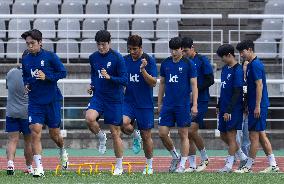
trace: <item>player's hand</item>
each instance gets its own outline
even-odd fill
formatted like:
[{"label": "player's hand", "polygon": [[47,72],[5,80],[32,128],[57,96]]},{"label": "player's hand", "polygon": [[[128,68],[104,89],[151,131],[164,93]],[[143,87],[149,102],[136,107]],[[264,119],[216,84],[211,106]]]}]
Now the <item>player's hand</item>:
[{"label": "player's hand", "polygon": [[101,73],[104,78],[109,79],[110,79],[110,76],[104,68],[102,68]]},{"label": "player's hand", "polygon": [[140,71],[141,73],[143,69],[144,70],[147,65],[148,64],[146,59],[144,58],[141,60],[142,62],[140,66]]},{"label": "player's hand", "polygon": [[46,78],[46,76],[44,72],[40,70],[38,71],[38,75],[36,79],[41,80],[45,80]]},{"label": "player's hand", "polygon": [[24,92],[25,96],[26,95],[31,91],[30,89],[30,85],[25,85]]},{"label": "player's hand", "polygon": [[160,106],[158,103],[158,113],[160,113],[162,108],[162,107],[161,103]]},{"label": "player's hand", "polygon": [[256,119],[260,118],[260,107],[256,107],[254,111],[254,118],[258,118]]},{"label": "player's hand", "polygon": [[87,93],[91,95],[92,95],[93,91],[92,86],[90,84],[87,90]]},{"label": "player's hand", "polygon": [[223,116],[225,122],[227,122],[231,120],[231,114],[227,113],[226,112]]},{"label": "player's hand", "polygon": [[191,109],[191,115],[193,116],[197,116],[198,112],[197,105],[193,105]]}]

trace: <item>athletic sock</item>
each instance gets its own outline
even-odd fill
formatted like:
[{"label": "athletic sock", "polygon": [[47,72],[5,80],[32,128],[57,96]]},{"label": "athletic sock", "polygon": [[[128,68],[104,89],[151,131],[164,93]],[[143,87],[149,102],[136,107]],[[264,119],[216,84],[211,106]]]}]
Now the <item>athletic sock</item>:
[{"label": "athletic sock", "polygon": [[203,161],[208,159],[208,156],[205,148],[204,147],[201,151],[200,149],[200,156],[202,161]]},{"label": "athletic sock", "polygon": [[247,159],[247,157],[241,149],[239,147],[239,149],[236,153],[237,157],[242,161]]},{"label": "athletic sock", "polygon": [[230,169],[232,169],[234,161],[234,156],[229,155],[228,157],[227,155],[227,161],[225,166]]},{"label": "athletic sock", "polygon": [[123,158],[116,158],[116,168],[121,168],[119,169],[123,168],[122,164]]},{"label": "athletic sock", "polygon": [[41,155],[34,155],[33,158],[37,169],[43,169]]},{"label": "athletic sock", "polygon": [[100,140],[105,139],[105,133],[101,130],[96,134]]},{"label": "athletic sock", "polygon": [[170,154],[173,156],[171,157],[175,159],[179,158],[179,154],[177,152],[175,148],[174,149],[170,151]]},{"label": "athletic sock", "polygon": [[192,168],[196,168],[196,155],[190,155],[189,157],[188,155],[189,166]]},{"label": "athletic sock", "polygon": [[187,160],[187,157],[181,157],[180,166],[180,167],[185,168],[185,164]]},{"label": "athletic sock", "polygon": [[270,166],[276,166],[277,165],[276,162],[274,154],[271,154],[267,156],[269,163]]},{"label": "athletic sock", "polygon": [[148,168],[152,168],[152,166],[153,158],[149,159],[146,159],[146,162],[148,166]]},{"label": "athletic sock", "polygon": [[14,166],[14,162],[12,160],[8,160],[7,164],[9,168],[9,166],[15,167]]}]

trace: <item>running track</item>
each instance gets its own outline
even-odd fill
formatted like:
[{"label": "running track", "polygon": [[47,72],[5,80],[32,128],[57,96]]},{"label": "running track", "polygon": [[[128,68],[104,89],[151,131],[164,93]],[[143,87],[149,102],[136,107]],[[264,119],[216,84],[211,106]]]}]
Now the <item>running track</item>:
[{"label": "running track", "polygon": [[[70,164],[71,163],[82,163],[107,162],[115,162],[115,158],[113,157],[103,157],[99,156],[95,157],[86,156],[84,157],[69,157]],[[171,159],[170,157],[154,157],[153,162],[154,171],[157,172],[167,172]],[[209,158],[210,160],[209,165],[206,170],[208,172],[214,172],[223,167],[224,165],[224,157],[211,157]],[[43,157],[43,165],[45,170],[55,170],[56,166],[58,163],[58,158],[56,157]],[[253,171],[256,172],[265,168],[268,164],[266,157],[257,157],[256,161],[253,167]],[[25,169],[25,162],[24,157],[17,157],[15,160],[15,165],[16,169],[20,169],[21,170]],[[128,157],[124,157],[124,161],[137,161],[141,162],[145,161],[145,157],[136,157],[126,156]],[[276,160],[281,171],[284,172],[284,157],[277,157]],[[5,157],[0,157],[0,162],[1,170],[5,170],[6,168],[7,162]],[[136,171],[142,171],[144,166],[140,165],[138,166],[133,166],[133,170]],[[239,163],[235,164],[234,169],[236,169],[238,165],[238,164]],[[199,163],[199,159],[197,159],[197,163]]]}]

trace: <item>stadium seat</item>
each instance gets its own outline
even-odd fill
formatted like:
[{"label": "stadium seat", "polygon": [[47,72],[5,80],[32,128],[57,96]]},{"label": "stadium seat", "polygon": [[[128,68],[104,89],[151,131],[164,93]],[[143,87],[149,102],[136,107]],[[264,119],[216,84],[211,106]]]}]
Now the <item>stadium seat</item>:
[{"label": "stadium seat", "polygon": [[157,5],[159,4],[159,0],[136,0],[136,4],[139,3],[150,3],[148,2],[153,3]]},{"label": "stadium seat", "polygon": [[2,19],[0,19],[0,38],[6,38],[6,32],[5,21]]},{"label": "stadium seat", "polygon": [[132,34],[137,34],[141,36],[143,38],[154,38],[154,25],[152,20],[144,19],[135,19],[132,24]]},{"label": "stadium seat", "polygon": [[275,58],[277,55],[277,46],[275,42],[275,39],[271,38],[266,38],[260,37],[254,42],[255,44],[255,52],[259,57],[264,59],[269,58]]},{"label": "stadium seat", "polygon": [[[142,3],[141,1],[141,3],[137,3],[135,4],[134,13],[137,14],[156,14],[157,12],[156,8],[156,4],[153,2],[146,2]],[[154,20],[153,21],[157,19],[153,18],[150,20]]]},{"label": "stadium seat", "polygon": [[13,0],[1,0],[2,3],[9,3],[7,4],[11,5],[13,4]]},{"label": "stadium seat", "polygon": [[37,19],[34,21],[34,25],[33,28],[36,29],[40,30],[42,33],[43,38],[56,38],[55,21],[52,19]]},{"label": "stadium seat", "polygon": [[4,43],[0,38],[0,58],[4,58],[5,54],[4,53]]},{"label": "stadium seat", "polygon": [[[108,14],[108,8],[106,3],[91,3],[89,2],[86,6],[86,14]],[[103,19],[106,21],[107,19],[108,18]]]},{"label": "stadium seat", "polygon": [[119,19],[121,20],[114,19],[110,19],[108,22],[107,27],[107,31],[108,29],[111,34],[112,38],[128,38],[129,34],[129,21],[126,19]]},{"label": "stadium seat", "polygon": [[85,19],[83,23],[82,36],[84,38],[94,38],[95,35],[98,30],[104,30],[105,28],[104,24],[104,20],[100,19]]},{"label": "stadium seat", "polygon": [[74,2],[79,3],[83,5],[85,5],[87,1],[88,0],[64,0],[64,3]]},{"label": "stadium seat", "polygon": [[129,4],[134,5],[134,0],[112,0],[112,4],[115,3],[131,3]]},{"label": "stadium seat", "polygon": [[15,0],[14,4],[15,3],[23,2],[30,3],[31,3],[35,5],[37,4],[37,0]]},{"label": "stadium seat", "polygon": [[119,39],[113,39],[111,42],[111,47],[112,49],[117,51],[121,53],[122,55],[126,55],[128,53],[127,48],[127,42],[125,40]]},{"label": "stadium seat", "polygon": [[[132,14],[132,7],[130,3],[124,2],[116,2],[118,3],[113,2],[110,6],[110,14]],[[131,20],[131,18],[127,19],[130,20]]]},{"label": "stadium seat", "polygon": [[12,19],[9,21],[8,30],[8,38],[21,38],[21,34],[26,31],[31,29],[30,21],[27,19]]},{"label": "stadium seat", "polygon": [[91,54],[96,51],[97,51],[97,45],[94,39],[84,39],[83,41],[82,39],[81,46],[80,58],[84,59],[88,59]]},{"label": "stadium seat", "polygon": [[[264,37],[268,37],[276,39],[278,39],[282,38],[282,31],[283,21],[280,19],[264,19],[262,23],[262,31],[263,29],[261,36]],[[267,30],[269,31],[264,31]],[[279,31],[276,31],[277,30]]]},{"label": "stadium seat", "polygon": [[142,47],[144,52],[150,55],[152,55],[153,51],[152,42],[148,39],[143,39],[142,43],[143,41]]},{"label": "stadium seat", "polygon": [[[0,1],[0,10],[1,14],[10,14],[10,7],[9,3],[4,1]],[[7,20],[9,19],[4,19]]]},{"label": "stadium seat", "polygon": [[166,39],[160,39],[156,41],[155,42],[155,46],[154,44],[155,51],[154,49],[155,53],[155,58],[160,59],[164,59],[170,56],[170,52],[168,44],[169,41]]},{"label": "stadium seat", "polygon": [[181,5],[183,4],[183,0],[160,0],[160,4],[169,3],[173,3]]},{"label": "stadium seat", "polygon": [[279,54],[280,58],[284,58],[284,38],[280,41],[279,50]]},{"label": "stadium seat", "polygon": [[181,9],[179,4],[170,2],[168,3],[163,3],[159,5],[159,14],[181,14]]},{"label": "stadium seat", "polygon": [[265,6],[264,11],[265,14],[284,14],[284,1],[282,0],[271,0],[273,1],[268,1]]},{"label": "stadium seat", "polygon": [[21,2],[15,2],[13,5],[12,13],[15,14],[34,14],[34,4],[31,2],[27,2],[23,1]]},{"label": "stadium seat", "polygon": [[42,41],[43,49],[47,50],[48,51],[54,52],[54,43],[49,39],[43,39]]},{"label": "stadium seat", "polygon": [[[83,5],[81,3],[74,1],[72,2],[64,2],[61,7],[61,14],[83,14]],[[81,20],[83,19],[78,19]]]},{"label": "stadium seat", "polygon": [[[58,23],[58,38],[80,38],[80,23],[78,19],[60,19]],[[67,27],[68,29],[70,31],[67,31]]]},{"label": "stadium seat", "polygon": [[52,1],[48,2],[47,1],[43,2],[45,1],[40,1],[37,6],[37,14],[57,14],[59,13],[58,4]]},{"label": "stadium seat", "polygon": [[[76,40],[72,39],[61,39],[56,42],[56,52],[60,58],[65,59],[77,59],[79,57],[79,53],[78,42]],[[68,50],[68,54],[67,52]]]},{"label": "stadium seat", "polygon": [[88,3],[94,3],[105,4],[109,5],[110,4],[110,0],[88,0]]},{"label": "stadium seat", "polygon": [[[60,0],[52,0],[52,2],[53,3],[58,4],[56,5],[61,5],[62,1]],[[47,2],[51,2],[50,0],[39,0],[39,3]]]},{"label": "stadium seat", "polygon": [[166,19],[160,19],[157,21],[156,28],[157,32],[156,33],[156,37],[159,38],[171,38],[177,36],[178,36],[178,22],[176,20]]},{"label": "stadium seat", "polygon": [[7,43],[7,49],[6,58],[11,59],[21,58],[22,57],[22,53],[26,50],[26,44],[24,40],[20,39],[10,39]]}]

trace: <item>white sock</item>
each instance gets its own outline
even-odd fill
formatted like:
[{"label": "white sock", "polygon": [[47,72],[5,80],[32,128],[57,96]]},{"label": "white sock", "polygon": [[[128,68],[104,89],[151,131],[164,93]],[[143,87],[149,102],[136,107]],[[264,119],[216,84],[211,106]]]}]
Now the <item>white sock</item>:
[{"label": "white sock", "polygon": [[180,166],[181,167],[185,168],[185,164],[187,160],[187,157],[181,157]]},{"label": "white sock", "polygon": [[43,169],[41,157],[41,155],[34,155],[33,158],[37,169]]},{"label": "white sock", "polygon": [[105,138],[105,133],[101,130],[95,135],[97,135],[100,140],[106,139]]},{"label": "white sock", "polygon": [[250,169],[251,169],[252,166],[254,162],[254,159],[249,157],[248,158],[245,166]]},{"label": "white sock", "polygon": [[208,159],[208,156],[205,148],[201,150],[200,151],[201,160],[203,161]]},{"label": "white sock", "polygon": [[234,156],[229,155],[228,157],[227,155],[227,161],[225,166],[229,168],[230,169],[232,169],[234,161]]},{"label": "white sock", "polygon": [[14,162],[12,160],[8,160],[7,165],[9,166],[13,166],[14,168]]},{"label": "white sock", "polygon": [[271,154],[267,156],[270,166],[276,166],[277,165],[276,162],[274,154]]},{"label": "white sock", "polygon": [[122,164],[123,158],[116,158],[116,168],[121,168],[119,169],[123,168]]},{"label": "white sock", "polygon": [[237,157],[242,161],[247,159],[247,157],[240,148],[239,149],[236,153]]},{"label": "white sock", "polygon": [[140,137],[140,131],[138,130],[134,130],[133,135],[134,140],[135,139],[139,139]]},{"label": "white sock", "polygon": [[146,162],[148,166],[148,168],[152,168],[152,166],[153,158],[149,159],[146,159]]},{"label": "white sock", "polygon": [[196,168],[196,155],[190,155],[189,157],[188,155],[189,165],[191,168]]},{"label": "white sock", "polygon": [[32,165],[27,165],[26,168],[28,170],[32,170],[33,169]]},{"label": "white sock", "polygon": [[61,156],[66,153],[66,151],[64,147],[63,148],[59,148],[59,155]]},{"label": "white sock", "polygon": [[174,149],[170,151],[170,154],[173,156],[171,157],[175,159],[179,158],[179,154],[177,152],[175,148]]}]

